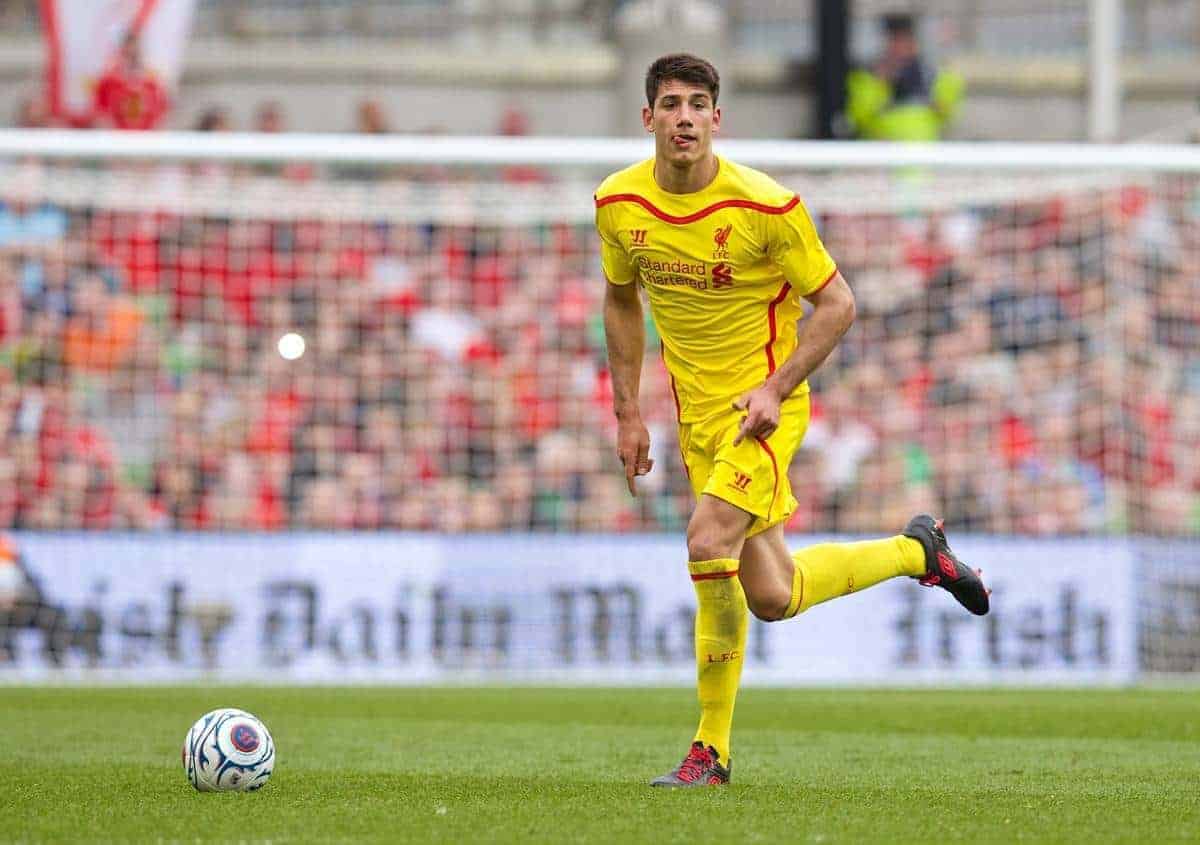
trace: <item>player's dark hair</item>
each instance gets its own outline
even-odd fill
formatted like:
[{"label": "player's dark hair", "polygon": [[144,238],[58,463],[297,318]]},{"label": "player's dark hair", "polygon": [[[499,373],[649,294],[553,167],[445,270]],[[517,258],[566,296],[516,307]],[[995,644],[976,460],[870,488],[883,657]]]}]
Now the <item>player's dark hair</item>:
[{"label": "player's dark hair", "polygon": [[690,54],[678,53],[663,56],[654,61],[648,69],[645,82],[646,94],[649,107],[653,109],[660,85],[670,79],[707,88],[715,107],[718,97],[720,85],[719,75],[715,67],[708,61]]}]

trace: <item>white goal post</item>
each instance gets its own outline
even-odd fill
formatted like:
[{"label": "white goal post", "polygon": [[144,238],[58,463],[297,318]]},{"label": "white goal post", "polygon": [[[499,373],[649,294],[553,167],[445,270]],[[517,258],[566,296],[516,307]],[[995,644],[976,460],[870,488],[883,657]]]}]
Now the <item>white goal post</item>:
[{"label": "white goal post", "polygon": [[[335,163],[578,166],[618,167],[647,156],[653,149],[645,139],[396,135],[384,137],[347,134],[291,133],[287,134],[89,131],[0,129],[0,156],[36,156],[46,158],[150,159]],[[721,139],[716,144],[719,153],[750,166],[768,168],[856,168],[935,167],[990,170],[1021,169],[1200,172],[1200,146],[1155,144],[942,143],[924,144]]]}]

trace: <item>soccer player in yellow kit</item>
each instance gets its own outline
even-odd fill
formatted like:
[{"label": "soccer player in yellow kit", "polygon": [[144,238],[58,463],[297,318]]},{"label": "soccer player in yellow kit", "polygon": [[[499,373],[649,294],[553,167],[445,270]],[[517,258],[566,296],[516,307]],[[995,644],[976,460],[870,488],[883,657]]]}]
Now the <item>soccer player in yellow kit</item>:
[{"label": "soccer player in yellow kit", "polygon": [[[649,434],[639,415],[638,396],[645,337],[638,285],[644,289],[660,336],[678,414],[681,457],[698,501],[687,528],[688,567],[698,600],[695,635],[701,720],[692,745],[680,766],[651,782],[657,786],[717,785],[729,782],[732,713],[743,662],[749,612],[766,621],[786,620],[819,603],[901,575],[946,588],[971,614],[987,614],[990,596],[978,573],[952,554],[939,521],[924,513],[913,518],[900,535],[875,541],[821,544],[789,552],[782,527],[796,507],[786,472],[810,419],[807,378],[830,353],[855,318],[854,296],[821,242],[800,199],[764,174],[714,155],[710,141],[720,125],[719,75],[709,62],[683,53],[658,58],[647,72],[643,123],[656,139],[654,157],[608,176],[594,195],[603,269],[607,279],[604,316],[618,427],[618,452],[632,494],[636,495],[635,477],[650,472]],[[813,306],[802,322],[801,297]]]}]

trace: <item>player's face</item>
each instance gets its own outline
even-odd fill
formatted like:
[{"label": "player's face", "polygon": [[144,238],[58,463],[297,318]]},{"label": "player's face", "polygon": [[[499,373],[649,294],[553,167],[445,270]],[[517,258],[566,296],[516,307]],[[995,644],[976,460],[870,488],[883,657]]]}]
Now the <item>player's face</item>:
[{"label": "player's face", "polygon": [[645,128],[656,135],[656,157],[678,166],[688,166],[707,159],[711,153],[712,134],[719,129],[721,112],[714,104],[711,95],[706,87],[676,80],[666,80],[660,85],[653,109],[643,106],[643,120]]}]

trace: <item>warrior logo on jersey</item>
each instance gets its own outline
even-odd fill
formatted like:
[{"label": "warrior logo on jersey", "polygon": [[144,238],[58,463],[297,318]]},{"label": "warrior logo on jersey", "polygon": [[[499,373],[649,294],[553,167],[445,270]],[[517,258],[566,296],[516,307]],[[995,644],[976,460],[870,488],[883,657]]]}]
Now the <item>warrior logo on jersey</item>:
[{"label": "warrior logo on jersey", "polygon": [[718,228],[714,231],[714,239],[715,247],[713,257],[715,260],[728,259],[729,255],[727,244],[732,228],[732,224],[727,224],[726,226]]}]

